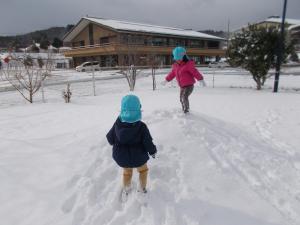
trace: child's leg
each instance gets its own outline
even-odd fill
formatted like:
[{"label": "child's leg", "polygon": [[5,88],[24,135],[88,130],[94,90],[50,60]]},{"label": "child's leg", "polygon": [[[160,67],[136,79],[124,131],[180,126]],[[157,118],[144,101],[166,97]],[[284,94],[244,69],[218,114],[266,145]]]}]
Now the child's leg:
[{"label": "child's leg", "polygon": [[148,171],[147,163],[146,163],[140,167],[137,168],[137,169],[139,173],[139,177],[140,185],[142,189],[146,188],[147,183],[147,179]]},{"label": "child's leg", "polygon": [[123,186],[125,187],[129,187],[131,184],[131,182],[133,170],[132,168],[123,168]]},{"label": "child's leg", "polygon": [[183,102],[185,111],[189,111],[189,100],[188,98],[189,96],[193,91],[194,86],[192,85],[193,86],[188,86],[184,88],[183,98]]},{"label": "child's leg", "polygon": [[185,89],[184,88],[180,88],[180,102],[182,106],[182,107],[183,112],[185,110],[184,99],[184,91]]}]

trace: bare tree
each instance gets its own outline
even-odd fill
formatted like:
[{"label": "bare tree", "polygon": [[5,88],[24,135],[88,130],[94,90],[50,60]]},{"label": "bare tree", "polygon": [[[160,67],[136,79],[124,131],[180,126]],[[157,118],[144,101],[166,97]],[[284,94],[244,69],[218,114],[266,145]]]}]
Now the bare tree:
[{"label": "bare tree", "polygon": [[50,76],[50,73],[52,69],[52,65],[50,53],[46,59],[38,58],[34,58],[29,54],[25,54],[21,56],[13,55],[9,56],[10,60],[9,60],[1,71],[1,79],[9,82],[28,102],[33,103],[33,97],[36,92],[41,88],[43,82],[46,78]]},{"label": "bare tree", "polygon": [[157,89],[156,88],[156,79],[155,74],[156,76],[156,71],[159,67],[159,63],[160,63],[158,59],[157,60],[157,56],[156,52],[153,52],[149,55],[148,60],[148,65],[152,66],[151,67],[151,74],[152,78],[153,90]]},{"label": "bare tree", "polygon": [[67,89],[62,92],[63,97],[65,101],[65,103],[70,103],[70,98],[71,100],[72,93],[70,89],[70,85],[68,82],[67,87]]},{"label": "bare tree", "polygon": [[135,88],[137,74],[141,72],[141,70],[138,70],[136,66],[132,65],[128,66],[124,66],[120,67],[120,73],[125,76],[126,79],[128,84],[129,88],[130,91],[134,91],[134,87]]},{"label": "bare tree", "polygon": [[124,64],[128,66],[126,66],[121,68],[121,73],[125,76],[129,86],[130,91],[134,91],[136,80],[137,75],[142,71],[137,69],[137,65],[139,65],[140,55],[139,57],[137,49],[138,47],[138,41],[139,41],[141,37],[137,35],[128,35],[127,38],[126,42],[127,46],[127,55],[125,55],[125,60]]},{"label": "bare tree", "polygon": [[141,52],[141,48],[148,44],[152,45],[152,38],[148,36],[139,35],[131,34],[124,34],[122,38],[121,42],[126,45],[126,53],[122,61],[121,73],[125,76],[129,86],[131,92],[135,87],[137,76],[141,73],[143,68],[151,68],[151,72],[153,83],[153,90],[157,89],[156,88],[155,72],[159,65],[159,61],[157,53],[153,50],[150,54],[143,54],[143,49]]}]

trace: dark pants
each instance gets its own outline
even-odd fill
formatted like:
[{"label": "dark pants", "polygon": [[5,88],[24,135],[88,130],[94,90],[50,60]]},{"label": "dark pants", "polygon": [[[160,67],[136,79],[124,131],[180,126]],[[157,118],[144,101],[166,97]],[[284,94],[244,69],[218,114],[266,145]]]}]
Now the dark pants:
[{"label": "dark pants", "polygon": [[192,86],[188,86],[180,88],[180,101],[182,105],[182,109],[185,113],[189,111],[189,102],[188,98],[189,96],[193,91],[194,85],[190,85]]}]

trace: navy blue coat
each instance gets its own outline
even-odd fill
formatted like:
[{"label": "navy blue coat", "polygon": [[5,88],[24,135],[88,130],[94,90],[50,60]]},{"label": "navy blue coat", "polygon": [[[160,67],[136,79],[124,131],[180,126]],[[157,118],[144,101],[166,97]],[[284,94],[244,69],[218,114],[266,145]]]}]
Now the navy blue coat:
[{"label": "navy blue coat", "polygon": [[123,122],[118,118],[106,136],[108,141],[113,147],[113,158],[120,167],[130,168],[134,168],[139,167],[146,163],[149,159],[148,154],[152,155],[157,152],[156,146],[152,143],[152,138],[146,124],[140,121],[133,123],[129,123]]}]

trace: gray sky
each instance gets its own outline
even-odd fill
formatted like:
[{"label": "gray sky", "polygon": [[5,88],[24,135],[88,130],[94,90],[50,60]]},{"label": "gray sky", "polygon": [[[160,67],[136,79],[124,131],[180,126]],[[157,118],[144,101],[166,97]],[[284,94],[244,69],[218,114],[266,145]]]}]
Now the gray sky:
[{"label": "gray sky", "polygon": [[[21,34],[54,26],[65,26],[68,24],[76,24],[80,18],[86,15],[105,18],[147,23],[184,28],[191,28],[195,30],[213,29],[218,30],[227,30],[227,24],[230,19],[230,29],[236,29],[243,25],[263,20],[272,15],[282,15],[283,0],[0,0],[0,35],[10,35]],[[287,18],[300,19],[300,0],[288,0]]]}]

